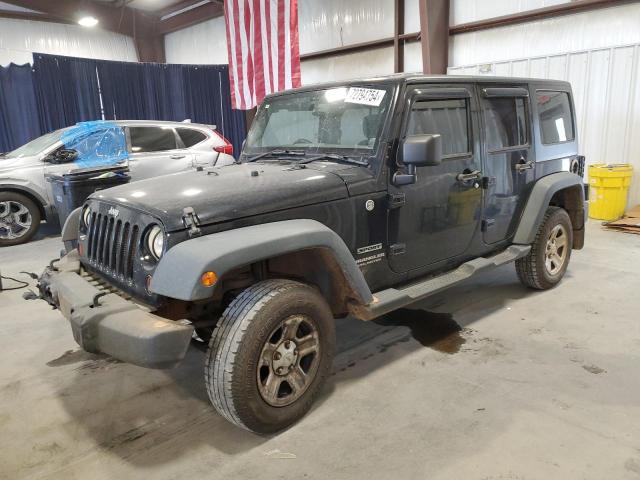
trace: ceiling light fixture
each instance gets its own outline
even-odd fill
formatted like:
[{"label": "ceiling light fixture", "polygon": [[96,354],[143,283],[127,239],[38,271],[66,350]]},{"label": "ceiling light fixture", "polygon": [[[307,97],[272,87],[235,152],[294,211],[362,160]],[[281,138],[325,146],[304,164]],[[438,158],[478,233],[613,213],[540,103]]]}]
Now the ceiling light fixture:
[{"label": "ceiling light fixture", "polygon": [[99,22],[99,20],[92,16],[84,16],[78,20],[78,24],[85,27],[92,27],[96,26]]}]

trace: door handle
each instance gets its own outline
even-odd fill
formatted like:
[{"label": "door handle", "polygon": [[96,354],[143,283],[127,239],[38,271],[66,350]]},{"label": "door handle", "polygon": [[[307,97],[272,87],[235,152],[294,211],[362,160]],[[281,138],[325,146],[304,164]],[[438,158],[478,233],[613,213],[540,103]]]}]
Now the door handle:
[{"label": "door handle", "polygon": [[456,180],[459,182],[463,183],[467,183],[475,180],[479,180],[482,176],[481,171],[477,170],[470,172],[466,170],[464,171],[466,172],[461,173],[456,176]]},{"label": "door handle", "polygon": [[173,159],[181,159],[186,157],[186,155],[174,154],[176,155],[171,155],[170,158]]},{"label": "door handle", "polygon": [[515,169],[520,173],[525,171],[526,170],[531,169],[534,167],[534,163],[532,160],[526,161],[525,161],[524,157],[521,157],[520,162],[522,162],[515,165]]}]

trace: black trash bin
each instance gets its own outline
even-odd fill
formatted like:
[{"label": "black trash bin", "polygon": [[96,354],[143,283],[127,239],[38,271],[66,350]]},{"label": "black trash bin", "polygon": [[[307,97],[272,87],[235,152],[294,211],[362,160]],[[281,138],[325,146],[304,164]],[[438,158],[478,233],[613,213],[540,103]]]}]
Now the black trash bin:
[{"label": "black trash bin", "polygon": [[63,226],[67,218],[72,211],[82,205],[89,195],[97,191],[116,186],[128,183],[130,180],[129,169],[125,166],[113,166],[111,167],[89,168],[74,170],[68,173],[60,175],[51,174],[47,176],[47,180],[51,182],[55,206],[59,217],[60,225]]}]

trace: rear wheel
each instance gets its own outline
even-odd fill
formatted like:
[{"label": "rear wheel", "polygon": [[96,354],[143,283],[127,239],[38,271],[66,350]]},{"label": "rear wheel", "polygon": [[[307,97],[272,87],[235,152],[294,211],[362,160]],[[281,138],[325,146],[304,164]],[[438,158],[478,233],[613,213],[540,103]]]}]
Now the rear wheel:
[{"label": "rear wheel", "polygon": [[13,192],[0,192],[0,247],[16,245],[28,242],[36,233],[40,223],[41,219],[40,211],[37,205],[29,198],[21,194]]},{"label": "rear wheel", "polygon": [[288,427],[302,417],[310,408],[330,372],[335,345],[335,332],[334,321],[330,308],[317,290],[305,284],[288,280],[266,280],[249,287],[234,299],[223,314],[211,338],[205,364],[205,381],[210,399],[217,411],[232,423],[251,431],[263,434],[273,433]]},{"label": "rear wheel", "polygon": [[516,261],[516,271],[521,282],[531,288],[542,290],[551,288],[560,282],[565,273],[569,263],[572,249],[572,226],[570,218],[566,211],[559,207],[549,207],[541,224],[528,255]]}]

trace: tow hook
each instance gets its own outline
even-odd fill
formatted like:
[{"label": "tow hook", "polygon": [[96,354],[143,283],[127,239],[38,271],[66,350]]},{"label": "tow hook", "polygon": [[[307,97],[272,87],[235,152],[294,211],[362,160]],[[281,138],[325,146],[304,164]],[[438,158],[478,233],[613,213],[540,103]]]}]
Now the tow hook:
[{"label": "tow hook", "polygon": [[55,309],[57,309],[57,306],[54,300],[49,287],[49,282],[51,273],[57,271],[54,265],[60,259],[54,259],[38,278],[37,274],[29,273],[30,277],[38,280],[37,286],[38,294],[32,290],[25,291],[22,296],[24,300],[38,300],[40,299],[45,301]]}]

